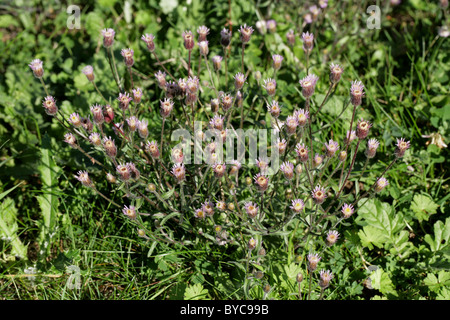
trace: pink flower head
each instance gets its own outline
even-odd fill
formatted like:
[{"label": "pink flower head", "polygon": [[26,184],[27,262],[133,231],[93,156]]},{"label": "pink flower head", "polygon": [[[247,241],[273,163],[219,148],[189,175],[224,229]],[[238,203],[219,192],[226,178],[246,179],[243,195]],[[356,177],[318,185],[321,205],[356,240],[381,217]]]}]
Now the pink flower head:
[{"label": "pink flower head", "polygon": [[377,149],[379,145],[379,142],[375,139],[369,139],[367,145],[366,154],[367,158],[371,158],[375,157]]},{"label": "pink flower head", "polygon": [[157,79],[159,88],[164,89],[165,89],[166,85],[166,73],[160,70],[156,73],[155,74],[155,78]]},{"label": "pink flower head", "polygon": [[224,126],[224,116],[222,116],[218,114],[216,114],[210,121],[209,123],[212,128],[219,130],[223,130]]},{"label": "pink flower head", "polygon": [[296,200],[292,200],[292,205],[289,207],[296,213],[298,213],[302,211],[304,207],[304,201],[300,199],[294,199]]},{"label": "pink flower head", "polygon": [[47,114],[53,116],[57,114],[58,112],[58,108],[56,105],[56,103],[54,97],[50,96],[46,96],[43,102],[43,106]]},{"label": "pink flower head", "polygon": [[280,114],[281,110],[280,106],[279,105],[278,101],[274,100],[273,100],[271,105],[267,105],[267,108],[268,110],[274,118],[278,118]]},{"label": "pink flower head", "polygon": [[69,144],[72,148],[77,148],[77,141],[75,135],[74,135],[71,133],[66,133],[64,136],[64,141]]},{"label": "pink flower head", "polygon": [[131,67],[134,63],[134,51],[130,48],[126,49],[122,49],[121,51],[121,55],[123,56],[125,63],[127,67]]},{"label": "pink flower head", "polygon": [[354,211],[354,209],[352,205],[350,204],[344,204],[341,209],[341,211],[343,215],[344,218],[346,219],[353,215]]},{"label": "pink flower head", "polygon": [[257,216],[259,208],[258,207],[255,203],[251,202],[247,202],[244,207],[244,209],[249,217],[253,219],[254,218]]},{"label": "pink flower head", "polygon": [[275,20],[271,19],[269,20],[267,20],[266,25],[267,30],[271,33],[275,33],[276,31],[277,24]]},{"label": "pink flower head", "polygon": [[247,26],[245,23],[243,27],[242,25],[239,30],[241,40],[244,44],[249,42],[251,36],[254,31],[254,30],[251,26]]},{"label": "pink flower head", "polygon": [[103,43],[104,47],[108,48],[112,46],[114,42],[115,31],[112,28],[102,29],[103,41]]},{"label": "pink flower head", "polygon": [[214,69],[215,71],[219,71],[221,68],[221,63],[223,59],[223,57],[218,55],[214,56],[213,56],[212,60]]},{"label": "pink flower head", "polygon": [[280,170],[283,172],[284,176],[287,180],[291,180],[293,178],[294,174],[294,165],[290,162],[289,161],[282,163],[280,166]]},{"label": "pink flower head", "polygon": [[314,35],[311,33],[307,32],[302,34],[303,46],[304,51],[309,54],[312,50],[314,43]]},{"label": "pink flower head", "polygon": [[209,201],[205,201],[202,205],[202,210],[204,211],[207,216],[213,216],[214,214],[214,206],[213,202]]},{"label": "pink flower head", "polygon": [[103,108],[100,104],[96,104],[92,106],[91,107],[90,109],[93,115],[93,119],[96,124],[101,124],[103,123],[105,119],[104,118]]},{"label": "pink flower head", "polygon": [[321,258],[317,253],[313,254],[311,253],[307,255],[308,264],[307,267],[310,272],[312,272],[316,270],[317,269],[317,265]]},{"label": "pink flower head", "polygon": [[360,119],[357,124],[356,132],[356,136],[360,139],[365,139],[367,136],[369,132],[369,130],[372,126],[372,124],[366,120]]},{"label": "pink flower head", "polygon": [[128,163],[119,163],[121,164],[117,165],[116,170],[118,174],[120,179],[124,182],[126,182],[130,180],[131,178],[131,174],[132,172],[130,167]]},{"label": "pink flower head", "polygon": [[134,103],[140,103],[142,98],[143,93],[141,88],[137,87],[139,88],[133,89],[132,88],[133,98]]},{"label": "pink flower head", "polygon": [[410,142],[405,140],[404,138],[400,138],[402,139],[397,139],[396,149],[394,153],[397,158],[403,157],[406,150],[410,148]]},{"label": "pink flower head", "polygon": [[89,175],[87,171],[79,171],[77,176],[74,177],[81,182],[84,186],[89,187],[93,187],[93,183],[89,177]]},{"label": "pink flower head", "polygon": [[330,139],[328,143],[325,143],[326,149],[326,156],[329,157],[333,157],[338,149],[339,149],[339,145],[338,142],[331,140]]},{"label": "pink flower head", "polygon": [[330,68],[330,81],[334,84],[338,83],[340,81],[342,73],[343,73],[343,68],[338,64],[331,63]]},{"label": "pink flower head", "polygon": [[304,109],[297,109],[299,110],[295,110],[294,115],[297,119],[298,124],[300,127],[304,127],[306,125],[309,118],[309,112]]},{"label": "pink flower head", "polygon": [[185,167],[183,163],[176,163],[172,168],[172,173],[176,178],[178,181],[179,182],[183,181],[185,178]]},{"label": "pink flower head", "polygon": [[76,128],[77,128],[81,127],[82,123],[81,124],[81,119],[78,113],[72,113],[69,117],[68,121]]},{"label": "pink flower head", "polygon": [[319,273],[320,276],[319,285],[322,289],[322,290],[328,287],[330,282],[333,278],[334,277],[331,271],[327,270],[321,270]]},{"label": "pink flower head", "polygon": [[273,61],[272,65],[274,69],[274,70],[278,70],[282,67],[281,66],[283,60],[283,56],[276,54],[271,56]]},{"label": "pink flower head", "polygon": [[296,149],[295,150],[301,162],[304,163],[308,161],[308,149],[304,144],[300,144],[300,143],[296,145]]},{"label": "pink flower head", "polygon": [[183,39],[184,41],[184,45],[186,49],[190,51],[191,50],[193,49],[195,44],[192,32],[190,31],[184,31],[182,34]]},{"label": "pink flower head", "polygon": [[328,246],[330,246],[336,243],[339,238],[339,233],[335,230],[331,230],[327,233],[326,242]]},{"label": "pink flower head", "polygon": [[42,78],[44,71],[43,66],[43,62],[39,59],[33,59],[29,65],[29,66],[32,70],[35,77],[38,78]]},{"label": "pink flower head", "polygon": [[376,182],[374,189],[376,193],[381,192],[389,183],[387,179],[383,177],[380,177]]},{"label": "pink flower head", "polygon": [[233,102],[233,99],[230,94],[224,94],[222,98],[222,107],[224,111],[225,111],[229,110],[232,106]]},{"label": "pink flower head", "polygon": [[123,214],[132,220],[136,219],[137,213],[136,215],[136,210],[135,206],[124,206],[124,208],[122,210]]},{"label": "pink flower head", "polygon": [[350,95],[351,97],[351,102],[353,106],[360,106],[362,102],[362,98],[364,95],[364,86],[361,81],[356,81],[356,80],[351,83]]},{"label": "pink flower head", "polygon": [[269,183],[269,178],[266,176],[260,173],[259,173],[254,176],[254,180],[257,188],[259,192],[263,192],[268,189]]},{"label": "pink flower head", "polygon": [[294,46],[295,44],[296,38],[293,30],[291,28],[286,34],[287,41],[289,45],[290,46]]},{"label": "pink flower head", "polygon": [[127,110],[129,106],[129,104],[132,100],[132,99],[128,93],[119,93],[119,97],[117,99],[119,102],[119,106],[121,110]]},{"label": "pink flower head", "polygon": [[116,157],[117,153],[117,148],[114,141],[111,137],[104,137],[103,141],[103,145],[105,149],[106,154],[110,157]]},{"label": "pink flower head", "polygon": [[288,135],[291,135],[295,133],[297,129],[298,125],[298,121],[296,116],[292,115],[291,115],[286,118],[285,125],[286,131]]},{"label": "pink flower head", "polygon": [[244,74],[240,73],[238,73],[234,76],[235,82],[235,88],[236,90],[240,90],[243,86],[245,82],[246,78]]},{"label": "pink flower head", "polygon": [[152,158],[157,159],[159,158],[160,154],[158,146],[156,141],[148,141],[145,147],[145,150],[150,154]]},{"label": "pink flower head", "polygon": [[318,186],[316,186],[314,190],[312,192],[312,197],[315,204],[322,204],[327,196],[326,194],[326,190],[322,187]]},{"label": "pink flower head", "polygon": [[264,85],[262,86],[265,90],[266,89],[268,95],[270,96],[274,96],[276,92],[276,80],[270,78],[266,80],[264,80]]},{"label": "pink flower head", "polygon": [[142,40],[146,43],[147,47],[150,52],[154,52],[155,48],[154,40],[155,38],[153,34],[144,34],[146,35],[142,35],[141,40]]},{"label": "pink flower head", "polygon": [[207,39],[207,35],[209,34],[210,29],[203,25],[204,26],[201,26],[197,29],[198,39],[199,42],[204,41]]},{"label": "pink flower head", "polygon": [[221,45],[225,48],[229,46],[231,41],[232,32],[229,30],[225,28],[220,32],[221,38]]},{"label": "pink flower head", "polygon": [[91,143],[95,146],[100,146],[102,142],[101,138],[99,133],[95,132],[94,132],[90,134],[88,138]]},{"label": "pink flower head", "polygon": [[94,76],[93,67],[89,65],[87,66],[85,66],[82,70],[83,74],[85,74],[87,78],[90,82],[94,81]]},{"label": "pink flower head", "polygon": [[318,76],[314,75],[315,74],[311,74],[307,76],[299,81],[300,84],[302,88],[302,93],[305,98],[310,98],[313,94],[314,93],[316,84],[318,80]]},{"label": "pink flower head", "polygon": [[173,101],[169,98],[166,98],[162,101],[160,101],[160,113],[163,118],[165,118],[169,117],[173,109],[173,105],[174,105]]}]

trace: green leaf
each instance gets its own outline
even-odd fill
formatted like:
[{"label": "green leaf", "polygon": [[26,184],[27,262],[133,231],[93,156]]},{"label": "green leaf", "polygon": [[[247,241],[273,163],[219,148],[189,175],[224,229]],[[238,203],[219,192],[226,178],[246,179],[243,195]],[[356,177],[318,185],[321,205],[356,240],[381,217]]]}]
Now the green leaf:
[{"label": "green leaf", "polygon": [[11,255],[19,257],[23,259],[27,257],[27,246],[23,244],[18,235],[18,226],[17,219],[18,211],[15,205],[14,200],[10,198],[6,198],[1,204],[0,209],[0,239],[5,240],[11,244]]},{"label": "green leaf", "polygon": [[424,284],[429,287],[430,290],[436,293],[441,290],[442,287],[446,286],[450,286],[450,272],[443,270],[441,270],[438,274],[437,278],[436,275],[432,273],[427,274],[427,276],[424,280]]},{"label": "green leaf", "polygon": [[431,235],[427,234],[425,235],[424,240],[429,244],[431,251],[435,253],[438,251],[442,250],[447,247],[450,239],[450,218],[445,219],[445,224],[441,221],[437,221],[434,225],[434,240]]},{"label": "green leaf", "polygon": [[186,289],[186,290],[184,294],[184,299],[187,300],[203,300],[208,299],[208,290],[204,288],[202,284],[198,283],[195,284],[191,285],[189,285]]},{"label": "green leaf", "polygon": [[381,269],[378,269],[370,274],[371,284],[373,288],[378,290],[385,295],[392,295],[397,296],[397,291],[396,293],[395,287],[391,279],[390,278],[388,273]]},{"label": "green leaf", "polygon": [[425,195],[419,194],[414,196],[413,201],[411,204],[410,209],[415,213],[415,217],[420,221],[428,221],[430,215],[435,214],[439,205],[434,202],[431,198]]}]

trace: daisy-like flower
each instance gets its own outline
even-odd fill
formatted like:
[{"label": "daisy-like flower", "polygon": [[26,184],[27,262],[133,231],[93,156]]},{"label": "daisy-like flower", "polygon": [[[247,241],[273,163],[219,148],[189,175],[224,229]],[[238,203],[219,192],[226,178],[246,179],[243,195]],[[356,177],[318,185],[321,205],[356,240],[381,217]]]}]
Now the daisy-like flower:
[{"label": "daisy-like flower", "polygon": [[223,57],[218,55],[214,56],[213,56],[212,60],[214,69],[215,71],[219,71],[221,68],[221,63],[223,59]]},{"label": "daisy-like flower", "polygon": [[226,94],[222,96],[222,107],[224,111],[225,111],[229,110],[232,106],[233,102],[233,99],[230,94]]},{"label": "daisy-like flower", "polygon": [[140,176],[140,172],[137,168],[133,162],[128,162],[130,163],[127,163],[130,169],[131,173],[131,178],[136,181],[139,180]]},{"label": "daisy-like flower", "polygon": [[225,48],[229,46],[231,41],[232,32],[229,30],[225,28],[220,32],[221,38],[221,45]]},{"label": "daisy-like flower", "polygon": [[265,173],[267,171],[268,167],[268,159],[266,158],[260,158],[256,159],[256,164],[259,169],[261,173]]},{"label": "daisy-like flower", "polygon": [[114,184],[118,181],[117,180],[115,176],[108,172],[106,175],[106,178],[109,183]]},{"label": "daisy-like flower", "polygon": [[132,100],[132,99],[128,93],[119,93],[119,97],[117,99],[119,102],[119,108],[122,110],[127,110],[129,106],[129,104]]},{"label": "daisy-like flower", "polygon": [[334,277],[331,271],[327,270],[321,270],[319,273],[320,276],[319,285],[322,289],[324,289],[328,287],[330,282],[333,278]]},{"label": "daisy-like flower", "polygon": [[75,135],[74,135],[71,133],[66,133],[64,136],[64,141],[70,145],[71,147],[76,149],[77,147],[77,141]]},{"label": "daisy-like flower", "polygon": [[93,119],[96,124],[101,124],[103,123],[105,119],[104,118],[103,108],[101,105],[97,104],[96,104],[92,106],[91,105],[90,109],[93,115]]},{"label": "daisy-like flower", "polygon": [[172,160],[176,163],[182,163],[184,159],[184,155],[182,149],[177,147],[173,149],[172,152],[171,157],[172,155]]},{"label": "daisy-like flower", "polygon": [[256,240],[253,238],[251,238],[248,242],[247,246],[249,250],[252,250],[256,248],[257,244],[257,240]]},{"label": "daisy-like flower", "polygon": [[292,205],[290,207],[295,213],[299,213],[303,210],[304,206],[304,201],[300,199],[294,199],[296,200],[292,200]]},{"label": "daisy-like flower", "polygon": [[144,119],[138,122],[138,131],[139,135],[142,139],[146,139],[147,138],[149,134],[148,127],[148,121]]},{"label": "daisy-like flower", "polygon": [[290,47],[291,45],[291,47],[295,45],[296,39],[294,32],[291,28],[286,34],[287,42]]},{"label": "daisy-like flower", "polygon": [[216,163],[212,165],[212,168],[216,177],[219,178],[223,177],[226,172],[226,165],[223,163]]},{"label": "daisy-like flower", "polygon": [[165,98],[164,100],[160,101],[160,113],[163,118],[165,118],[169,117],[173,109],[173,105],[174,105],[173,101],[169,98]]},{"label": "daisy-like flower", "polygon": [[367,158],[371,158],[375,157],[377,149],[379,145],[379,143],[376,139],[372,138],[374,139],[369,139],[367,144],[367,148],[365,153],[367,157]]},{"label": "daisy-like flower", "polygon": [[316,153],[313,159],[313,168],[316,168],[320,166],[323,162],[324,158],[324,156],[317,153]]},{"label": "daisy-like flower", "polygon": [[278,118],[280,114],[281,110],[280,106],[279,105],[278,101],[274,100],[273,99],[272,104],[268,104],[267,107],[268,111],[270,112],[273,117]]},{"label": "daisy-like flower", "polygon": [[245,82],[246,78],[244,74],[239,72],[234,76],[235,82],[235,89],[238,90],[242,89],[243,86]]},{"label": "daisy-like flower", "polygon": [[116,157],[117,153],[117,148],[114,141],[111,137],[104,137],[103,142],[103,146],[107,155],[110,157]]},{"label": "daisy-like flower", "polygon": [[132,220],[136,219],[137,215],[135,206],[124,206],[124,208],[122,210],[123,214]]},{"label": "daisy-like flower", "polygon": [[216,114],[210,121],[209,123],[211,127],[218,130],[222,130],[224,126],[224,117],[218,114]]},{"label": "daisy-like flower", "polygon": [[343,72],[343,68],[338,64],[331,63],[330,66],[330,80],[332,84],[335,84],[339,82],[341,78],[341,76]]},{"label": "daisy-like flower", "polygon": [[346,136],[344,140],[345,143],[347,144],[356,139],[357,138],[356,133],[355,129],[354,131],[353,129],[350,133],[349,129],[346,134]]},{"label": "daisy-like flower", "polygon": [[192,77],[189,77],[186,82],[186,88],[188,92],[195,94],[198,92],[200,83],[199,78],[196,76]]},{"label": "daisy-like flower", "polygon": [[104,109],[104,118],[106,123],[111,123],[113,120],[115,115],[114,112],[113,108],[109,105],[106,105]]},{"label": "daisy-like flower", "polygon": [[338,142],[331,140],[330,139],[328,143],[325,143],[326,149],[326,156],[331,158],[332,157],[333,157],[339,148],[339,146]]},{"label": "daisy-like flower", "polygon": [[200,54],[204,56],[207,56],[209,52],[209,42],[207,40],[203,40],[198,43],[199,49]]},{"label": "daisy-like flower", "polygon": [[339,161],[341,161],[341,162],[345,160],[347,156],[347,151],[343,150],[341,152],[340,150],[338,157]]},{"label": "daisy-like flower", "polygon": [[172,173],[177,179],[179,183],[185,179],[185,167],[183,163],[176,163],[172,168]]},{"label": "daisy-like flower", "polygon": [[326,194],[326,190],[318,185],[315,188],[312,192],[312,196],[314,203],[319,205],[322,204],[327,196]]},{"label": "daisy-like flower", "polygon": [[294,175],[294,166],[291,162],[287,161],[280,165],[280,169],[283,173],[285,178],[288,180],[289,180],[293,179]]},{"label": "daisy-like flower", "polygon": [[241,168],[242,165],[241,164],[238,160],[233,160],[230,162],[231,168],[229,174],[232,175],[237,174]]},{"label": "daisy-like flower", "polygon": [[120,180],[121,180],[124,182],[126,182],[130,180],[131,178],[131,173],[132,173],[128,163],[121,163],[117,165],[116,170],[119,176]]},{"label": "daisy-like flower", "polygon": [[352,105],[356,107],[361,105],[362,101],[362,97],[364,96],[364,86],[361,81],[356,81],[356,80],[351,83],[350,96]]},{"label": "daisy-like flower", "polygon": [[210,201],[205,201],[202,205],[202,209],[208,217],[209,216],[213,216],[214,214],[214,204]]},{"label": "daisy-like flower", "polygon": [[89,175],[87,171],[79,171],[77,176],[75,176],[76,179],[81,182],[84,186],[89,187],[93,187],[93,183],[89,177]]},{"label": "daisy-like flower", "polygon": [[265,80],[264,81],[264,85],[262,86],[266,91],[269,96],[274,96],[276,92],[276,80],[270,78]]},{"label": "daisy-like flower", "polygon": [[43,62],[39,59],[33,59],[29,65],[29,66],[32,70],[35,77],[38,78],[42,78],[43,76],[44,71],[43,66]]},{"label": "daisy-like flower", "polygon": [[182,34],[183,39],[184,41],[184,45],[186,49],[190,51],[191,50],[193,49],[195,44],[192,32],[190,31],[184,31]]},{"label": "daisy-like flower", "polygon": [[216,204],[216,208],[221,211],[222,211],[226,210],[227,206],[226,208],[226,203],[223,201],[217,201]]},{"label": "daisy-like flower", "polygon": [[93,67],[90,65],[86,66],[82,69],[83,74],[85,74],[87,78],[90,82],[93,82],[95,78],[93,70]]},{"label": "daisy-like flower", "polygon": [[403,157],[406,150],[410,148],[410,142],[405,140],[404,138],[400,138],[402,139],[397,139],[396,149],[394,153],[397,158]]},{"label": "daisy-like flower", "polygon": [[280,155],[285,153],[285,152],[287,145],[287,141],[284,139],[282,139],[278,138],[276,146],[278,149],[278,151]]},{"label": "daisy-like flower", "polygon": [[102,142],[101,138],[99,133],[95,132],[94,132],[90,134],[88,138],[91,143],[95,146],[100,146]]},{"label": "daisy-like flower", "polygon": [[201,26],[197,29],[198,39],[199,42],[204,41],[207,39],[207,35],[209,34],[210,29],[203,25],[204,26]]},{"label": "daisy-like flower", "polygon": [[308,160],[308,149],[304,144],[300,144],[300,143],[296,145],[296,149],[295,150],[298,156],[300,161],[303,163],[307,162]]},{"label": "daisy-like flower", "polygon": [[56,115],[58,111],[58,106],[57,108],[56,103],[54,97],[50,96],[46,96],[43,102],[43,106],[47,114],[52,116]]},{"label": "daisy-like flower", "polygon": [[154,42],[155,36],[152,34],[146,34],[141,36],[141,40],[143,40],[146,44],[147,47],[150,52],[154,52],[155,48],[155,46]]},{"label": "daisy-like flower", "polygon": [[380,177],[376,182],[374,189],[376,193],[378,193],[382,191],[389,183],[387,179],[383,177]]},{"label": "daisy-like flower", "polygon": [[128,125],[128,129],[132,132],[135,132],[137,128],[139,120],[134,116],[132,116],[128,118],[127,117],[126,121]]},{"label": "daisy-like flower", "polygon": [[150,154],[152,158],[157,159],[159,158],[160,154],[157,143],[156,141],[148,141],[145,147],[145,150]]},{"label": "daisy-like flower", "polygon": [[198,208],[200,209],[196,209],[194,213],[194,216],[199,219],[204,219],[206,216],[205,212],[201,209],[203,208]]},{"label": "daisy-like flower", "polygon": [[307,256],[308,264],[307,262],[307,267],[310,272],[312,272],[316,270],[317,269],[317,265],[321,258],[317,253],[313,254],[314,253],[309,253]]},{"label": "daisy-like flower", "polygon": [[302,88],[302,95],[306,98],[310,98],[314,93],[316,84],[318,80],[318,76],[317,76],[314,74],[309,74],[304,78],[299,81],[300,84]]},{"label": "daisy-like flower", "polygon": [[304,127],[306,125],[309,118],[309,112],[304,109],[299,109],[294,111],[294,116],[297,118],[298,124],[300,127]]},{"label": "daisy-like flower", "polygon": [[250,218],[254,218],[258,215],[258,211],[259,211],[258,207],[255,203],[251,202],[246,202],[248,203],[245,203],[244,209],[249,217]]},{"label": "daisy-like flower", "polygon": [[344,218],[346,219],[352,216],[354,212],[354,209],[352,205],[350,204],[344,204],[341,209],[341,211],[343,215]]},{"label": "daisy-like flower", "polygon": [[247,26],[245,23],[243,27],[242,25],[239,30],[240,35],[240,39],[244,44],[249,42],[251,36],[254,31],[254,30],[251,26]]},{"label": "daisy-like flower", "polygon": [[166,88],[166,73],[160,70],[156,73],[155,74],[155,78],[157,79],[159,88],[164,89]]},{"label": "daisy-like flower", "polygon": [[138,87],[139,88],[133,89],[132,90],[133,96],[133,100],[136,104],[141,102],[142,97],[143,93],[142,89]]},{"label": "daisy-like flower", "polygon": [[360,119],[357,124],[356,132],[356,136],[361,140],[366,138],[369,132],[369,130],[372,126],[372,124],[366,120]]},{"label": "daisy-like flower", "polygon": [[286,131],[288,135],[292,135],[296,132],[298,125],[298,121],[296,116],[292,115],[291,115],[286,118],[285,125]]},{"label": "daisy-like flower", "polygon": [[306,33],[302,33],[303,47],[304,51],[309,54],[312,51],[314,43],[314,36],[311,32],[310,34],[308,31]]},{"label": "daisy-like flower", "polygon": [[335,244],[339,238],[339,233],[335,230],[330,230],[327,234],[326,240],[326,244],[329,246],[331,246]]},{"label": "daisy-like flower", "polygon": [[274,70],[278,70],[282,67],[281,66],[283,60],[283,56],[276,54],[271,56],[273,61],[272,66]]},{"label": "daisy-like flower", "polygon": [[267,30],[271,33],[275,33],[276,31],[277,24],[275,20],[271,19],[269,20],[267,20],[266,25]]},{"label": "daisy-like flower", "polygon": [[123,55],[124,61],[126,66],[129,67],[133,66],[134,62],[134,51],[130,48],[126,48],[128,49],[122,49],[121,52],[122,57]]},{"label": "daisy-like flower", "polygon": [[69,117],[68,121],[76,128],[77,128],[81,127],[82,123],[81,124],[81,119],[78,113],[72,113]]},{"label": "daisy-like flower", "polygon": [[266,176],[260,173],[259,173],[254,176],[254,180],[256,185],[256,187],[259,192],[263,192],[266,191],[269,185],[269,178]]},{"label": "daisy-like flower", "polygon": [[114,42],[115,31],[112,28],[102,29],[103,41],[103,43],[104,47],[108,48],[112,46]]}]

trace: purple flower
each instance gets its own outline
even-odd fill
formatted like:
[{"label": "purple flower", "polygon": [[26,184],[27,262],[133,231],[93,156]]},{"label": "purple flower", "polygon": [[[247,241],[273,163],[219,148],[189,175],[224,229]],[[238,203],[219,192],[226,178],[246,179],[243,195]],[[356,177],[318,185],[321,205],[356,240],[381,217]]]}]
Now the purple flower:
[{"label": "purple flower", "polygon": [[32,70],[35,77],[38,78],[42,78],[44,71],[43,66],[43,62],[39,59],[33,59],[29,65],[29,66]]},{"label": "purple flower", "polygon": [[318,76],[314,75],[315,74],[311,74],[307,76],[299,81],[300,84],[302,88],[302,93],[305,98],[309,98],[313,95],[317,81],[318,81]]}]

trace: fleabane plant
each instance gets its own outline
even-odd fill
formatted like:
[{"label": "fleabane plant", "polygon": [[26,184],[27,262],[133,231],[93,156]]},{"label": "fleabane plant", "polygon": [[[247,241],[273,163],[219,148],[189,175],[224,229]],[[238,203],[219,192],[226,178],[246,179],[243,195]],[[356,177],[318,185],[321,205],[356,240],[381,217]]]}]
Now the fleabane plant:
[{"label": "fleabane plant", "polygon": [[[398,140],[390,162],[379,176],[356,195],[346,188],[347,182],[364,175],[370,165],[376,162],[376,152],[381,142],[370,136],[375,124],[358,117],[358,108],[364,103],[365,87],[358,79],[348,82],[344,81],[345,70],[338,62],[331,63],[327,74],[315,74],[310,71],[310,58],[314,53],[315,35],[307,31],[297,36],[292,29],[287,35],[287,46],[302,45],[304,52],[304,75],[297,80],[300,107],[285,105],[279,101],[277,76],[286,66],[283,56],[278,53],[271,54],[271,62],[262,79],[260,70],[250,70],[245,64],[246,47],[254,40],[253,27],[245,24],[234,30],[223,28],[220,32],[220,42],[213,43],[207,39],[212,30],[204,25],[197,28],[197,38],[190,29],[180,33],[180,46],[187,57],[187,67],[175,73],[160,62],[156,37],[150,33],[141,36],[142,50],[148,53],[162,69],[155,72],[153,88],[141,88],[132,70],[139,67],[131,48],[115,48],[116,31],[110,28],[103,30],[101,34],[111,76],[117,84],[117,91],[105,94],[97,88],[96,66],[83,66],[82,70],[99,99],[86,113],[63,114],[46,86],[43,61],[35,59],[29,65],[34,75],[41,82],[45,92],[42,105],[45,112],[68,131],[61,140],[87,157],[97,169],[91,173],[81,167],[72,174],[82,185],[112,204],[118,213],[135,226],[137,236],[142,237],[149,246],[156,242],[175,247],[194,249],[200,246],[216,247],[224,252],[231,250],[234,263],[242,269],[243,277],[238,289],[244,298],[254,298],[254,286],[262,286],[265,298],[272,289],[270,281],[260,270],[270,270],[268,254],[272,250],[290,251],[289,247],[274,248],[273,237],[295,238],[298,245],[293,253],[303,258],[299,262],[297,299],[323,298],[339,274],[333,273],[333,265],[324,259],[326,251],[344,238],[337,230],[342,221],[351,219],[366,201],[389,186],[386,173],[405,153],[411,144],[403,138]],[[323,109],[338,86],[346,86],[347,97],[343,110],[332,122],[342,126],[345,136],[324,136],[320,126]],[[271,120],[264,129],[250,126],[255,113],[268,113]],[[124,195],[112,199],[109,192],[101,189],[103,179]],[[314,102],[320,84],[328,84],[328,89],[320,105]],[[127,70],[130,86],[126,87],[118,71],[120,63]],[[353,111],[349,122],[338,119],[349,106]],[[251,108],[244,102],[255,98],[261,102],[261,108]],[[230,56],[230,46],[235,46],[241,51],[238,57]],[[158,108],[150,109],[147,102],[159,98]],[[149,119],[160,118],[161,126],[149,126]],[[238,62],[238,70],[229,70],[230,58]],[[355,173],[355,163],[363,158],[363,169]],[[276,32],[276,21],[267,25],[268,32]],[[123,61],[115,61],[114,50],[120,50]],[[258,92],[256,97],[249,96],[250,92]]]}]

